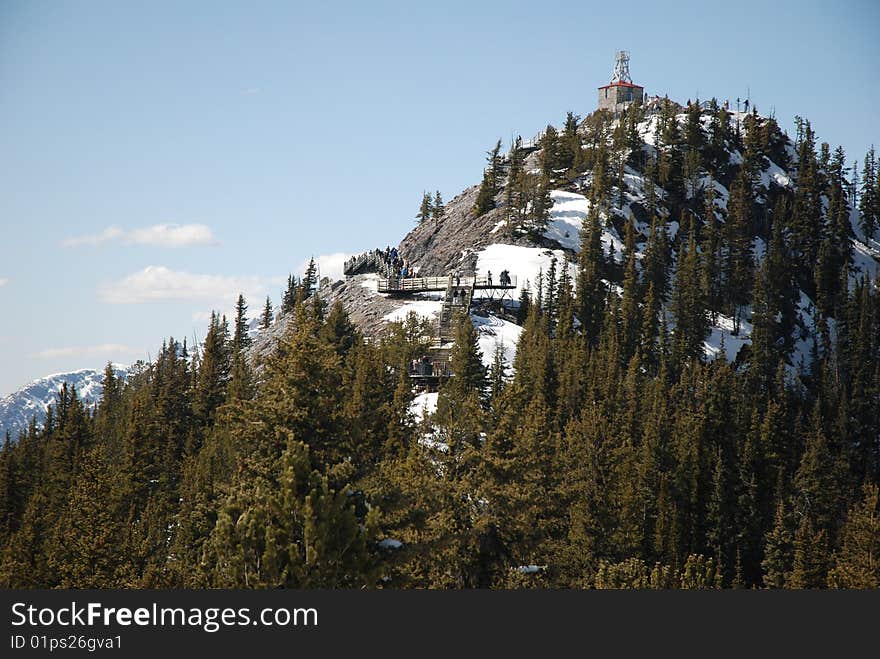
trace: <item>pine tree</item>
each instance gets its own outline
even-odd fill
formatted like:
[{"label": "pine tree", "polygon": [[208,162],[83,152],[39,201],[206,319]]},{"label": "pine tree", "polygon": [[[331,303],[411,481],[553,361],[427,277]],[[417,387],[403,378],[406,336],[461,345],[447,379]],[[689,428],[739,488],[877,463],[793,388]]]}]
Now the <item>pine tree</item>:
[{"label": "pine tree", "polygon": [[499,410],[501,402],[501,398],[506,382],[506,364],[503,344],[499,341],[496,345],[493,354],[493,359],[488,373],[489,389],[489,398],[490,408],[497,423]]},{"label": "pine tree", "polygon": [[791,240],[795,261],[799,266],[798,278],[801,286],[806,292],[811,292],[813,287],[812,265],[816,262],[820,240],[823,234],[821,194],[818,167],[815,149],[815,137],[809,122],[804,122],[797,117],[799,127],[797,148],[798,158],[797,186],[790,218]]},{"label": "pine tree", "polygon": [[313,256],[309,262],[300,287],[304,299],[310,297],[316,289],[318,284],[317,266]]},{"label": "pine tree", "polygon": [[875,589],[880,588],[880,491],[876,485],[865,484],[862,489],[862,500],[851,507],[841,531],[840,548],[834,559],[834,566],[828,576],[829,585],[835,588]]},{"label": "pine tree", "polygon": [[743,309],[748,303],[753,284],[754,261],[753,256],[752,205],[752,184],[748,170],[743,166],[731,189],[728,218],[725,224],[727,249],[727,258],[725,269],[726,298],[734,319],[733,335],[738,335],[741,325]]},{"label": "pine tree", "polygon": [[787,588],[804,589],[825,588],[828,569],[828,552],[826,531],[822,530],[815,530],[809,516],[804,516],[794,537],[793,566],[791,574],[786,583]]},{"label": "pine tree", "polygon": [[509,151],[507,176],[505,188],[504,203],[505,212],[508,229],[518,228],[522,221],[527,201],[526,179],[521,148],[521,141],[518,137],[514,142]]},{"label": "pine tree", "polygon": [[652,285],[654,290],[654,298],[661,307],[668,299],[669,277],[669,266],[671,259],[669,238],[664,222],[655,216],[652,220],[650,231],[642,262],[643,284],[646,290]]},{"label": "pine tree", "polygon": [[436,422],[440,429],[440,435],[448,448],[446,461],[452,479],[456,480],[467,467],[478,445],[483,426],[482,400],[485,394],[485,372],[478,346],[476,331],[468,315],[461,313],[455,324],[455,341],[451,351],[449,365],[453,375],[441,388],[438,399]]},{"label": "pine tree", "polygon": [[585,409],[579,419],[568,426],[564,439],[562,459],[566,475],[563,490],[571,500],[570,520],[567,526],[568,555],[562,567],[574,578],[589,579],[589,574],[595,571],[599,560],[615,560],[618,556],[613,540],[613,534],[617,521],[615,513],[615,493],[611,487],[616,469],[616,458],[614,441],[607,419],[600,419],[597,410]]},{"label": "pine tree", "polygon": [[734,527],[734,505],[730,493],[732,489],[732,478],[720,447],[716,447],[713,457],[714,466],[712,470],[711,489],[708,499],[707,510],[707,544],[713,551],[716,564],[729,566],[733,564],[733,552],[735,545],[735,539],[731,531]]},{"label": "pine tree", "polygon": [[281,313],[285,314],[293,311],[300,294],[300,287],[293,275],[289,275],[286,288],[282,296],[281,309]]},{"label": "pine tree", "polygon": [[337,299],[334,302],[317,335],[333,348],[341,358],[345,358],[352,349],[362,341],[362,337],[352,322],[341,301]]},{"label": "pine tree", "polygon": [[712,98],[710,109],[709,142],[708,149],[710,165],[711,169],[717,169],[719,165],[725,162],[728,157],[727,147],[728,143],[731,139],[730,122],[730,114],[724,105],[719,107],[716,99]]},{"label": "pine tree", "polygon": [[424,191],[419,211],[416,216],[417,221],[420,223],[424,222],[430,219],[432,215],[433,209],[432,201],[430,193]]},{"label": "pine tree", "polygon": [[575,178],[579,173],[575,166],[581,151],[581,139],[578,133],[579,117],[571,112],[568,112],[565,120],[559,143],[559,169],[566,168],[569,178]]},{"label": "pine tree", "polygon": [[[546,291],[542,301],[544,305],[542,310],[548,318],[548,322],[551,332],[554,331],[558,308],[558,294],[557,289],[558,285],[557,274],[557,260],[555,255],[551,257],[546,277]],[[567,267],[566,263],[563,267]]]},{"label": "pine tree", "polygon": [[59,586],[65,588],[107,588],[120,585],[117,574],[120,558],[118,554],[123,539],[122,516],[116,496],[118,489],[113,486],[114,473],[100,449],[94,449],[83,459],[83,469],[71,489],[69,502],[56,527],[54,544],[57,548],[50,556],[50,563],[59,575]]},{"label": "pine tree", "polygon": [[0,583],[5,588],[29,588],[50,587],[58,584],[58,579],[48,560],[48,541],[54,533],[54,518],[49,499],[41,490],[37,490],[27,503],[19,530],[7,541],[3,554],[3,561],[0,565]]},{"label": "pine tree", "polygon": [[589,199],[591,203],[591,209],[594,205],[600,212],[604,212],[606,216],[611,202],[612,183],[611,176],[611,166],[609,153],[605,142],[601,141],[596,149],[594,157],[595,161],[593,167],[589,193]]},{"label": "pine tree", "polygon": [[661,358],[658,349],[658,340],[660,336],[660,306],[655,294],[653,282],[649,282],[642,311],[642,323],[640,328],[638,349],[639,361],[650,373],[655,374]]},{"label": "pine tree", "polygon": [[776,340],[775,324],[776,316],[768,299],[768,281],[769,277],[767,271],[768,260],[767,257],[757,269],[752,297],[752,315],[751,320],[753,327],[751,337],[749,369],[756,392],[765,392],[769,387],[774,375],[781,356]]},{"label": "pine tree", "polygon": [[341,404],[344,394],[342,386],[342,358],[339,353],[339,346],[320,336],[322,323],[303,303],[295,309],[296,316],[282,340],[278,352],[267,362],[264,376],[265,382],[256,403],[272,421],[272,425],[293,433],[297,437],[308,438],[311,454],[325,464],[341,463],[352,448],[339,438],[343,417]]},{"label": "pine tree", "polygon": [[524,282],[521,287],[519,296],[516,316],[517,318],[517,324],[523,325],[530,312],[531,300],[530,290],[528,282]]},{"label": "pine tree", "polygon": [[810,419],[811,426],[799,467],[794,477],[796,511],[803,517],[811,520],[810,533],[813,527],[828,534],[835,526],[840,513],[840,490],[843,485],[841,481],[827,433],[823,426],[820,407],[818,402]]},{"label": "pine tree", "polygon": [[671,309],[676,323],[673,348],[673,358],[680,366],[691,360],[700,360],[703,355],[703,342],[709,331],[708,318],[702,283],[700,277],[700,257],[697,249],[695,228],[691,221],[686,248],[683,240],[679,252],[678,265]]},{"label": "pine tree", "polygon": [[435,222],[441,221],[445,216],[445,206],[440,191],[436,189],[433,203],[431,209],[433,218]]},{"label": "pine tree", "polygon": [[796,285],[795,276],[796,270],[788,243],[785,227],[788,206],[784,199],[780,199],[773,213],[774,217],[770,240],[765,257],[765,269],[764,278],[770,307],[774,314],[774,342],[781,347],[781,355],[787,357],[793,347],[792,333],[795,327],[796,310],[799,302],[799,292]]},{"label": "pine tree", "polygon": [[225,400],[231,367],[231,352],[226,318],[212,312],[209,328],[203,346],[192,403],[195,416],[204,427],[213,422],[217,408]]},{"label": "pine tree", "polygon": [[702,276],[702,284],[703,292],[713,323],[717,320],[717,314],[720,309],[722,288],[721,276],[723,263],[721,251],[721,233],[719,228],[715,202],[716,193],[714,180],[710,177],[705,192],[701,250]]},{"label": "pine tree", "polygon": [[790,578],[791,567],[793,562],[793,537],[783,501],[780,499],[777,504],[773,528],[765,535],[764,556],[761,566],[763,571],[763,583],[766,588],[783,589]]},{"label": "pine tree", "polygon": [[386,450],[396,457],[404,457],[411,448],[414,422],[410,408],[413,397],[413,392],[411,380],[405,363],[398,367],[398,376],[393,398],[390,405],[386,407],[387,423],[387,431]]},{"label": "pine tree", "polygon": [[5,434],[4,446],[0,452],[0,547],[2,547],[16,527],[18,502],[17,500],[20,495],[17,488],[17,479],[13,460],[11,438],[8,429]]},{"label": "pine tree", "polygon": [[872,239],[876,229],[880,223],[880,169],[875,158],[875,151],[873,145],[866,154],[862,172],[862,185],[859,203],[859,224],[865,236]]},{"label": "pine tree", "polygon": [[687,558],[681,571],[680,580],[680,589],[696,589],[701,590],[718,589],[722,588],[722,576],[720,568],[716,561],[698,554],[691,554]]},{"label": "pine tree", "polygon": [[539,156],[539,163],[543,174],[547,179],[552,181],[557,174],[555,173],[561,168],[560,161],[560,148],[559,135],[557,131],[552,125],[548,125],[540,139],[539,145],[540,149]]},{"label": "pine tree", "polygon": [[550,213],[553,203],[550,193],[550,180],[544,175],[525,174],[527,193],[527,201],[528,211],[525,217],[527,233],[535,240],[540,240],[543,236],[550,218]]},{"label": "pine tree", "polygon": [[626,225],[623,257],[624,264],[623,290],[621,304],[621,337],[622,359],[628,362],[637,351],[642,321],[641,311],[639,305],[641,300],[640,296],[641,292],[636,264],[637,256],[634,219],[631,214]]},{"label": "pine tree", "polygon": [[849,218],[850,211],[845,191],[844,170],[845,156],[842,148],[837,148],[830,160],[827,169],[827,185],[824,193],[827,200],[827,207],[814,275],[816,304],[825,317],[837,317],[848,285],[849,267],[851,260],[851,230]]},{"label": "pine tree", "polygon": [[598,343],[600,329],[602,325],[606,292],[602,278],[604,266],[604,257],[601,245],[601,231],[599,225],[599,216],[597,208],[591,204],[590,211],[584,221],[581,231],[581,247],[578,259],[576,308],[584,336],[590,344]]},{"label": "pine tree", "polygon": [[212,584],[221,587],[252,588],[326,588],[359,587],[372,584],[367,547],[374,537],[376,527],[375,514],[369,515],[365,525],[359,525],[345,487],[337,491],[320,472],[312,469],[308,446],[289,437],[286,448],[279,460],[277,484],[240,482],[227,499],[218,516],[217,524],[206,545],[206,554],[213,571]]},{"label": "pine tree", "polygon": [[243,294],[239,294],[236,305],[236,315],[234,325],[233,343],[232,344],[233,354],[238,354],[246,350],[251,345],[252,341],[248,333],[247,305]]},{"label": "pine tree", "polygon": [[96,435],[108,438],[116,436],[119,430],[123,413],[122,406],[122,393],[124,384],[117,376],[112,363],[108,362],[104,369],[102,383],[103,387],[101,400],[99,406],[99,411],[96,417]]},{"label": "pine tree", "polygon": [[669,204],[673,209],[677,209],[684,200],[683,167],[681,147],[681,138],[673,104],[668,101],[663,106],[661,121],[663,126],[659,143],[658,174],[659,182],[667,192]]},{"label": "pine tree", "polygon": [[703,162],[702,153],[705,147],[705,137],[702,130],[700,101],[696,99],[694,103],[689,104],[687,109],[684,136],[685,149],[682,166],[682,172],[683,178],[687,184],[686,195],[690,198],[696,197],[698,193],[698,187],[703,169]]},{"label": "pine tree", "polygon": [[541,397],[531,399],[526,409],[523,423],[511,436],[510,462],[503,482],[496,483],[498,513],[493,520],[504,542],[504,552],[514,565],[533,564],[548,564],[554,554],[555,541],[562,536],[561,501],[547,494],[559,490],[559,471],[556,467],[556,438],[551,426],[550,409]]},{"label": "pine tree", "polygon": [[267,295],[260,321],[260,330],[267,330],[271,325],[273,321],[273,311],[270,297]]},{"label": "pine tree", "polygon": [[473,210],[478,217],[495,208],[495,197],[499,190],[501,165],[500,148],[501,150],[501,140],[499,139],[493,149],[487,152],[487,166],[484,171],[483,178],[477,196],[476,202]]}]

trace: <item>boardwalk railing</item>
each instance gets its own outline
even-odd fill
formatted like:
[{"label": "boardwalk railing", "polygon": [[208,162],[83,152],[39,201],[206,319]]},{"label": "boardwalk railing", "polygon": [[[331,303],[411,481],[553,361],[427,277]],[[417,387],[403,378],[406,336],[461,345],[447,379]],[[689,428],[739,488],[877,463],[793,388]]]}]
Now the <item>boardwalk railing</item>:
[{"label": "boardwalk railing", "polygon": [[387,277],[391,274],[392,267],[384,258],[384,254],[378,250],[374,250],[351,258],[344,263],[343,271],[345,275],[349,276],[370,270],[374,270]]},{"label": "boardwalk railing", "polygon": [[439,291],[445,291],[450,285],[452,278],[447,277],[436,277],[402,278],[397,277],[389,278],[380,278],[378,284],[378,292],[416,292]]},{"label": "boardwalk railing", "polygon": [[[501,282],[500,276],[496,274],[492,278],[490,283],[488,276],[478,276],[473,278],[474,282],[473,285],[475,289],[515,289],[517,286],[517,280],[516,276],[509,276],[503,285]],[[464,278],[462,278],[462,284],[464,284]]]},{"label": "boardwalk railing", "polygon": [[502,286],[499,276],[494,276],[490,282],[488,276],[466,277],[443,276],[445,277],[390,278],[380,278],[378,282],[378,293],[406,293],[444,291],[452,287],[460,288],[471,287],[484,290],[491,289],[503,289],[507,290],[517,288],[516,277],[512,275]]},{"label": "boardwalk railing", "polygon": [[534,150],[539,148],[541,139],[544,137],[545,131],[543,130],[530,139],[522,140],[520,144],[520,149],[525,150]]}]

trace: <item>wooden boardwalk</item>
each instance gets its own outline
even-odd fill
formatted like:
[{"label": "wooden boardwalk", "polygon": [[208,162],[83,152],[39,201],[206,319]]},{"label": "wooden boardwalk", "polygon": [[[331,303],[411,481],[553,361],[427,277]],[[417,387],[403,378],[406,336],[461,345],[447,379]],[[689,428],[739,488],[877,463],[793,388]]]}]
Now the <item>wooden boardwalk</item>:
[{"label": "wooden boardwalk", "polygon": [[517,286],[516,276],[510,276],[510,282],[502,286],[497,277],[493,277],[491,282],[487,276],[465,277],[457,277],[450,275],[441,277],[380,278],[378,282],[378,292],[396,295],[405,295],[422,292],[437,292],[450,291],[454,288],[469,288],[473,290],[514,290]]}]

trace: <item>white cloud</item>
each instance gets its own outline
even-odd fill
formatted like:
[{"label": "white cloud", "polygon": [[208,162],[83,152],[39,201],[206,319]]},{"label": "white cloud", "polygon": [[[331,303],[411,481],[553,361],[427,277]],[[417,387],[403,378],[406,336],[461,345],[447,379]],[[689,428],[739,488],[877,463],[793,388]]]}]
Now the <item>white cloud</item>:
[{"label": "white cloud", "polygon": [[124,235],[124,230],[112,225],[99,234],[87,235],[63,240],[61,244],[65,247],[75,247],[87,245],[93,246],[105,243],[113,240],[118,239]]},{"label": "white cloud", "polygon": [[111,355],[131,354],[138,351],[125,345],[109,343],[92,346],[50,348],[37,352],[36,356],[42,358],[52,358],[78,356]]},{"label": "white cloud", "polygon": [[8,284],[9,283],[9,279],[0,277],[0,287],[2,287]]},{"label": "white cloud", "polygon": [[240,292],[251,302],[265,298],[266,287],[259,277],[251,276],[233,276],[198,274],[172,270],[164,266],[149,266],[114,282],[104,284],[100,290],[101,299],[105,302],[113,304],[127,304],[157,301],[205,301],[223,307],[232,305]]},{"label": "white cloud", "polygon": [[170,224],[159,224],[148,227],[134,229],[126,231],[117,226],[108,227],[101,233],[70,238],[62,241],[62,247],[96,246],[113,241],[118,241],[130,245],[148,245],[172,248],[192,246],[209,246],[219,244],[209,226],[202,224],[188,224],[184,225]]},{"label": "white cloud", "polygon": [[127,244],[154,245],[164,247],[179,247],[201,245],[215,245],[219,244],[213,235],[210,228],[203,224],[176,225],[172,224],[159,224],[148,228],[131,230],[123,239]]},{"label": "white cloud", "polygon": [[[344,278],[343,270],[344,262],[352,256],[350,253],[338,252],[330,254],[314,257],[319,271],[320,278],[328,277],[333,281]],[[303,276],[310,260],[304,260],[297,269],[297,276]]]}]

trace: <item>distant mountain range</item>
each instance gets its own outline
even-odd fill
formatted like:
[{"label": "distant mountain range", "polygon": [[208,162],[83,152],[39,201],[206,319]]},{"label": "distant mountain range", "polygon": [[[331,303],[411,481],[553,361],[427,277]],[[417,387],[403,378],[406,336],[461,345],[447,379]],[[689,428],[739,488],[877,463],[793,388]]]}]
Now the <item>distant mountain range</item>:
[{"label": "distant mountain range", "polygon": [[[35,380],[0,400],[0,442],[8,430],[14,442],[18,437],[19,433],[27,429],[32,418],[36,417],[37,425],[44,423],[48,407],[56,402],[58,392],[63,384],[76,387],[77,396],[88,405],[98,402],[103,394],[103,370],[83,369],[75,371],[55,374]],[[120,364],[113,364],[114,369],[118,377],[126,379],[128,375],[128,366]]]}]

